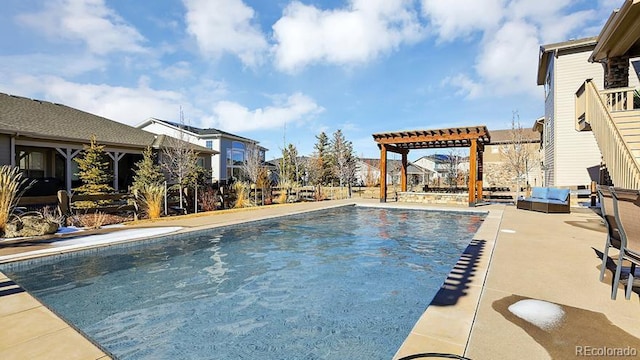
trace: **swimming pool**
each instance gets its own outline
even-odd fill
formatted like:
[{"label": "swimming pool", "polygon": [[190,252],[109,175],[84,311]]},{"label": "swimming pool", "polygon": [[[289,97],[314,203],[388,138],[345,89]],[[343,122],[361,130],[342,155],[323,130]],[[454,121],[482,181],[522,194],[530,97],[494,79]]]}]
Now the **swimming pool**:
[{"label": "swimming pool", "polygon": [[5,265],[1,270],[117,357],[134,359],[183,358],[345,359],[349,358],[390,359],[430,301],[481,223],[484,215],[354,207],[345,207],[206,231],[195,234],[165,237],[161,240],[89,251],[46,259]]}]

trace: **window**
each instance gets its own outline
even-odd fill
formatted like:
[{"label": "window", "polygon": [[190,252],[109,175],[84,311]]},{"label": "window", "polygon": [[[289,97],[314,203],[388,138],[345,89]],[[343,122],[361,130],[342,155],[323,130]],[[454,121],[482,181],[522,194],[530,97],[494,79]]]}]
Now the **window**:
[{"label": "window", "polygon": [[545,85],[545,98],[549,96],[551,91],[552,73],[550,68],[547,72],[546,76]]},{"label": "window", "polygon": [[207,140],[205,143],[205,147],[209,149],[213,149],[213,141],[211,140]]},{"label": "window", "polygon": [[45,178],[45,156],[44,152],[35,150],[20,150],[18,153],[18,167],[22,170],[26,177],[31,178]]},{"label": "window", "polygon": [[230,148],[226,149],[227,178],[239,178],[242,174],[242,167],[245,163],[246,160],[245,155],[246,147],[244,143],[236,141],[233,141]]}]

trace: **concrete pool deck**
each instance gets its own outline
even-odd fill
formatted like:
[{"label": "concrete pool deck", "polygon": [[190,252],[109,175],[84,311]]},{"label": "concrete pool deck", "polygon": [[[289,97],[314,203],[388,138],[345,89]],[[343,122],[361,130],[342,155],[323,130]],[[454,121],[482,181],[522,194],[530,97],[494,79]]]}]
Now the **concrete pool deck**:
[{"label": "concrete pool deck", "polygon": [[[476,208],[446,206],[446,210],[489,211],[489,215],[432,303],[411,332],[395,358],[417,353],[432,352],[458,354],[474,359],[503,359],[524,358],[533,359],[570,358],[596,354],[600,351],[640,351],[640,300],[636,291],[629,302],[620,290],[616,301],[609,300],[612,274],[609,270],[604,281],[598,281],[601,253],[606,235],[598,215],[588,209],[573,208],[571,214],[547,214],[518,210],[513,206],[489,205]],[[43,359],[48,358],[83,359],[108,359],[109,355],[80,335],[0,272],[0,359]],[[227,225],[354,203],[378,206],[380,202],[355,199],[264,207],[241,211],[218,212],[177,217],[128,225],[126,229],[174,227],[172,231],[180,232]],[[541,328],[509,311],[509,306],[526,299],[535,299],[558,304],[565,314],[554,326]],[[0,243],[0,262],[17,261],[52,248],[54,243],[38,242]],[[440,209],[444,208],[391,202],[384,205]],[[65,251],[60,241],[53,253]],[[118,232],[120,227],[101,232]],[[618,255],[613,250],[609,256]]]}]

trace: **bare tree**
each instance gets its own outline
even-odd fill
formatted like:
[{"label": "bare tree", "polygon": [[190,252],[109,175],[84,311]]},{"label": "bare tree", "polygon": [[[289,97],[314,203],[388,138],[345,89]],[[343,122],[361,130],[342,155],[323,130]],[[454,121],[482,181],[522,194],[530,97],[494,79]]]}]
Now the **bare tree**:
[{"label": "bare tree", "polygon": [[[167,171],[169,178],[179,187],[179,194],[180,208],[184,207],[183,196],[183,188],[191,182],[199,171],[197,163],[199,153],[195,151],[192,144],[188,142],[188,139],[184,131],[180,131],[176,137],[168,137],[162,153],[163,155],[162,168]],[[183,130],[185,126],[183,113],[181,108],[180,113],[180,122],[179,127]]]},{"label": "bare tree", "polygon": [[262,171],[263,166],[264,167],[262,159],[260,155],[259,147],[255,144],[250,144],[246,146],[245,157],[245,161],[242,167],[243,172],[251,183],[255,185],[254,199],[254,203],[257,204],[257,195],[258,181]]},{"label": "bare tree", "polygon": [[460,152],[456,149],[450,149],[447,160],[445,171],[445,179],[447,184],[451,187],[457,187],[460,175],[460,163],[461,157]]},{"label": "bare tree", "polygon": [[308,159],[306,163],[306,167],[308,174],[308,180],[310,184],[316,186],[316,200],[322,200],[323,198],[322,192],[323,178],[325,174],[325,168],[323,160],[321,155],[316,151]]},{"label": "bare tree", "polygon": [[521,180],[527,181],[530,170],[536,165],[537,151],[532,147],[520,122],[518,111],[513,111],[512,115],[511,128],[509,134],[509,143],[499,147],[504,160],[504,165],[509,173],[514,176],[516,184],[516,199],[520,196]]}]

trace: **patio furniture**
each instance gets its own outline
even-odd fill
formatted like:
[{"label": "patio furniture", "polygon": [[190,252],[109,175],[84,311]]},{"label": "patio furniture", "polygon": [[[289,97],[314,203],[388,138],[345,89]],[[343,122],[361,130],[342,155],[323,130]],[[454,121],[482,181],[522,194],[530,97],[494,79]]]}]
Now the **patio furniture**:
[{"label": "patio furniture", "polygon": [[531,196],[524,199],[519,199],[517,202],[517,208],[519,209],[537,211],[548,213],[570,213],[570,208],[569,189],[562,189],[550,187],[533,187],[532,190]]},{"label": "patio furniture", "polygon": [[613,281],[611,298],[615,301],[618,287],[620,281],[623,261],[626,260],[630,262],[631,266],[627,281],[626,291],[625,295],[626,299],[630,299],[636,265],[640,265],[640,191],[636,190],[613,188],[611,192],[613,196],[613,205],[615,218],[619,232],[621,242],[619,256]]},{"label": "patio furniture", "polygon": [[597,190],[598,198],[599,198],[601,214],[607,229],[607,236],[602,258],[602,264],[600,274],[600,281],[604,280],[604,274],[606,269],[606,265],[608,257],[608,253],[611,246],[619,250],[621,242],[618,228],[614,213],[613,196],[609,186],[598,185]]}]

